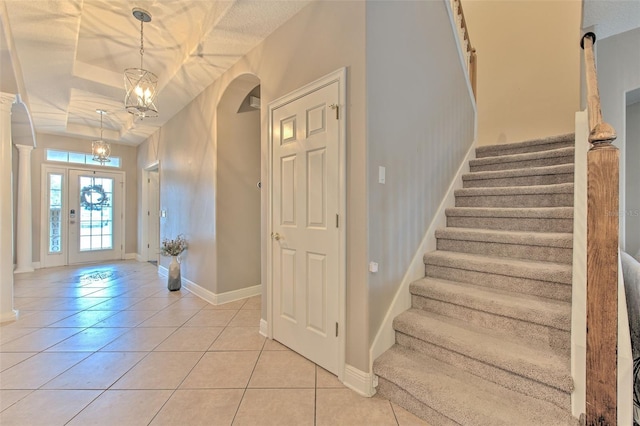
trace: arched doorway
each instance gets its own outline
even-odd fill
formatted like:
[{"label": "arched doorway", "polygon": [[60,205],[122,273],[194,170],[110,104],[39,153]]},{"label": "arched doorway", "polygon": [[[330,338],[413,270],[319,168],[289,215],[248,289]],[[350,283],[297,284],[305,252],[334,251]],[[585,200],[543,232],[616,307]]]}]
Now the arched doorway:
[{"label": "arched doorway", "polygon": [[261,221],[260,188],[261,159],[260,152],[260,80],[254,75],[244,75],[237,78],[228,86],[217,107],[217,161],[216,184],[217,294],[223,294],[253,287],[259,288],[261,281],[261,256],[260,243]]}]

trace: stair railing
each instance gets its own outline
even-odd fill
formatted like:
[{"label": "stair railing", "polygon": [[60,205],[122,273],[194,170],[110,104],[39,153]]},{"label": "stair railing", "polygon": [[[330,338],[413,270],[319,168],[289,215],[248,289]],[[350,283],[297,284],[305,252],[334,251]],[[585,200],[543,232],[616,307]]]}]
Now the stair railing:
[{"label": "stair railing", "polygon": [[451,4],[454,14],[460,42],[461,43],[463,52],[465,52],[466,67],[474,96],[477,98],[476,84],[477,76],[477,58],[476,49],[472,47],[469,36],[469,32],[467,26],[462,6],[461,0],[451,0]]},{"label": "stair railing", "polygon": [[616,131],[608,124],[603,122],[600,101],[594,55],[595,34],[590,32],[583,36],[581,43],[584,53],[586,75],[588,120],[589,120],[589,141],[592,145],[587,154],[587,263],[586,267],[587,293],[586,320],[587,327],[586,358],[586,426],[605,425],[617,425],[617,360],[618,338],[618,306],[619,168],[619,151],[611,142],[616,139]]}]

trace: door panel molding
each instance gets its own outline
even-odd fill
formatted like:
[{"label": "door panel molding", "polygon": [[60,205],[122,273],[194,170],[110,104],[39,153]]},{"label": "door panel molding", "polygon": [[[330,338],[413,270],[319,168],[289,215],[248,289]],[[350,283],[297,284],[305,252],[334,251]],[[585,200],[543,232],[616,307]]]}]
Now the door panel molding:
[{"label": "door panel molding", "polygon": [[[268,153],[267,174],[268,178],[267,217],[267,289],[266,296],[267,316],[266,333],[269,338],[274,338],[275,303],[282,308],[281,301],[274,301],[274,270],[273,263],[277,258],[282,260],[280,253],[274,253],[274,241],[268,237],[273,234],[276,221],[277,227],[286,226],[291,221],[304,222],[299,225],[310,225],[310,229],[337,226],[339,252],[337,256],[338,280],[338,304],[337,309],[338,317],[335,331],[338,337],[337,371],[333,371],[340,380],[344,380],[345,369],[346,331],[346,164],[346,93],[347,75],[346,68],[342,68],[271,102],[268,107]],[[277,126],[273,122],[276,110],[284,111],[286,106],[337,82],[338,94],[337,104],[329,105],[329,109],[320,109],[315,105],[308,106],[305,111],[306,119],[311,125],[305,127],[304,137],[310,137],[326,131],[327,121],[337,119],[338,123],[338,154],[337,177],[338,187],[337,218],[312,215],[294,218],[289,214],[286,219],[287,224],[282,223],[283,217],[274,217],[274,202],[279,203],[277,210],[282,213],[282,187],[274,188],[274,159],[274,147],[275,143],[281,144],[279,149],[284,150],[295,141],[299,131],[295,118],[285,115]],[[299,321],[303,321],[314,334],[334,333],[333,324],[329,324],[328,331],[319,326],[322,320],[319,312],[306,310],[306,318],[295,318]],[[314,173],[318,171],[325,161],[324,154],[320,156],[317,150],[310,149],[311,158],[300,158],[296,160],[311,166]],[[315,195],[292,201],[305,204],[304,212],[309,205],[322,205],[328,201]],[[319,270],[324,261],[316,255],[311,263]],[[322,293],[317,291],[313,296],[320,297]],[[300,253],[304,259],[307,263],[306,254]],[[314,179],[325,179],[314,175]],[[282,176],[278,176],[277,182],[281,181]],[[291,311],[286,314],[296,316]],[[265,328],[261,322],[261,332]],[[283,168],[277,167],[281,173]],[[315,277],[316,281],[323,277]]]}]

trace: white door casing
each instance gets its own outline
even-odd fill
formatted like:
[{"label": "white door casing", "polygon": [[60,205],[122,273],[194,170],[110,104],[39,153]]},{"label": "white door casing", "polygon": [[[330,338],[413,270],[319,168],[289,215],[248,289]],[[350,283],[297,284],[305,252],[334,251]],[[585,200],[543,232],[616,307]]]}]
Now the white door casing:
[{"label": "white door casing", "polygon": [[270,336],[342,378],[344,367],[345,271],[345,115],[343,110],[346,72],[342,69],[269,104],[270,131],[270,209],[269,231],[272,238],[268,246],[268,328]]},{"label": "white door casing", "polygon": [[159,237],[159,227],[160,223],[159,218],[159,174],[157,169],[148,172],[147,198],[148,202],[147,219],[148,217],[147,230],[148,258],[145,260],[152,261],[159,261],[160,244]]}]

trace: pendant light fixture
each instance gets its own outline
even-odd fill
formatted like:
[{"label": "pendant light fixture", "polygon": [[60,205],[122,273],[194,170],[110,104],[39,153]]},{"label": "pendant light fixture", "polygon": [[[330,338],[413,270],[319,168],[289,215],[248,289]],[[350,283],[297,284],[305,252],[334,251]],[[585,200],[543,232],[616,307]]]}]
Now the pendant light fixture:
[{"label": "pendant light fixture", "polygon": [[93,161],[98,162],[102,165],[106,163],[111,161],[110,158],[111,149],[109,143],[103,140],[103,117],[107,112],[104,110],[99,109],[95,111],[100,115],[100,140],[94,140],[92,143],[92,147]]},{"label": "pendant light fixture", "polygon": [[128,112],[134,115],[142,118],[149,117],[158,117],[158,112],[155,103],[157,92],[157,85],[158,79],[155,74],[143,68],[143,56],[144,52],[143,31],[144,22],[151,22],[151,16],[149,12],[139,8],[134,8],[132,11],[134,17],[140,21],[140,68],[128,68],[124,70],[124,78],[126,94],[125,97],[125,107]]}]

